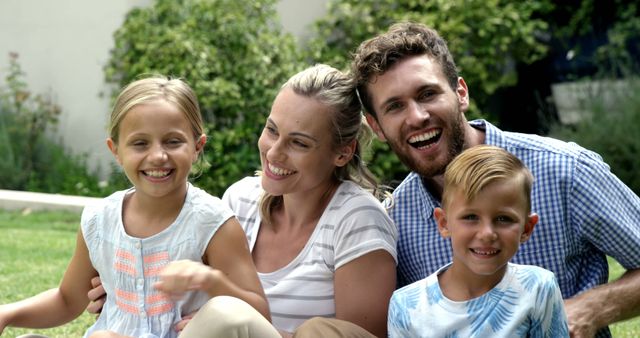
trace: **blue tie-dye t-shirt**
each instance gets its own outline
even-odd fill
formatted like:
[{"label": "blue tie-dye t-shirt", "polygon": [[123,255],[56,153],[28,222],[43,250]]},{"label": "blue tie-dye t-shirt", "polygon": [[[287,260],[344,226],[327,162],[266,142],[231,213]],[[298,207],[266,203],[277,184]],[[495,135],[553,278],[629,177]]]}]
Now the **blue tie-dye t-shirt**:
[{"label": "blue tie-dye t-shirt", "polygon": [[505,275],[500,283],[486,294],[471,300],[459,302],[449,300],[443,295],[438,282],[438,274],[447,269],[449,264],[426,278],[397,290],[393,294],[389,309],[388,323],[389,337],[547,337],[569,337],[567,320],[560,291],[554,275],[549,271],[539,267],[509,263]]}]

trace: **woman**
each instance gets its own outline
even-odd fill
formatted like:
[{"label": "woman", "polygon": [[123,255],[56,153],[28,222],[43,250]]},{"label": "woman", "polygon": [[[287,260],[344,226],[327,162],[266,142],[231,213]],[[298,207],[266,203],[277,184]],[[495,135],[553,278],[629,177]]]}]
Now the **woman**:
[{"label": "woman", "polygon": [[284,84],[275,100],[258,143],[262,167],[261,175],[244,179],[232,185],[222,197],[235,212],[247,235],[252,255],[269,302],[273,323],[285,337],[294,331],[299,336],[311,322],[296,332],[297,327],[312,317],[333,317],[355,324],[380,337],[386,337],[387,306],[395,285],[395,227],[380,204],[370,192],[378,193],[376,182],[362,162],[362,141],[371,135],[362,119],[359,102],[348,77],[339,71],[326,65],[316,65],[296,74]]}]

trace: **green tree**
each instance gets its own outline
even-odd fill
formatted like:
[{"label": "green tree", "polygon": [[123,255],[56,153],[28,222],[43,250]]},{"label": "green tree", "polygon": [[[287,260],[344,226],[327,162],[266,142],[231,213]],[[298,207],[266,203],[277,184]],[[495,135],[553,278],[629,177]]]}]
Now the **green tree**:
[{"label": "green tree", "polygon": [[259,168],[257,140],[275,95],[283,82],[302,67],[300,52],[292,35],[282,32],[275,8],[276,0],[158,0],[150,7],[133,9],[127,15],[124,23],[114,34],[115,44],[105,71],[107,81],[119,88],[145,74],[156,73],[183,78],[193,87],[198,96],[209,136],[208,146],[205,150],[205,158],[209,164],[204,166],[202,175],[196,178],[196,184],[219,196],[232,183],[243,176],[249,175]]},{"label": "green tree", "polygon": [[[549,1],[465,0],[330,0],[327,16],[314,24],[315,36],[309,42],[307,59],[324,62],[347,70],[353,52],[361,42],[383,32],[393,23],[401,21],[420,22],[438,30],[447,41],[459,69],[470,89],[472,104],[468,117],[472,118],[489,114],[482,109],[488,97],[498,88],[514,84],[517,80],[515,65],[519,63],[530,63],[543,57],[548,48],[536,38],[545,34],[549,25],[540,17],[554,8]],[[372,171],[392,185],[406,175],[406,170],[384,144],[376,143],[370,159]]]}]

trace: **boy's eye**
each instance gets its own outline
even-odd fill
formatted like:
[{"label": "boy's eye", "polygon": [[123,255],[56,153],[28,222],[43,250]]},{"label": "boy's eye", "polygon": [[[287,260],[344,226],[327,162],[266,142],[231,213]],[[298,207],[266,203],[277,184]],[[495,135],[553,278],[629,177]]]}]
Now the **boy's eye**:
[{"label": "boy's eye", "polygon": [[478,219],[477,215],[471,214],[467,214],[469,215],[465,215],[461,218],[464,220],[476,220]]},{"label": "boy's eye", "polygon": [[498,216],[497,219],[498,222],[503,223],[513,223],[513,219],[511,217],[507,216]]}]

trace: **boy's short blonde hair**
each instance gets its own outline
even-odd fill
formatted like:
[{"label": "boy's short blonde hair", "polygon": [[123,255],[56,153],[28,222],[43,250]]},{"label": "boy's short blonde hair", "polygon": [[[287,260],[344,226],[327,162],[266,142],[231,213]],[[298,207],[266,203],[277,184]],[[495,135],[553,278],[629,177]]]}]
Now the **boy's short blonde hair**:
[{"label": "boy's short blonde hair", "polygon": [[456,157],[447,167],[444,176],[444,186],[442,198],[442,205],[446,207],[452,197],[454,191],[462,192],[469,201],[475,198],[481,190],[491,183],[496,181],[515,180],[521,184],[527,205],[527,213],[531,212],[531,193],[533,181],[533,176],[527,168],[516,156],[502,148],[488,145],[478,145],[465,150]]}]

